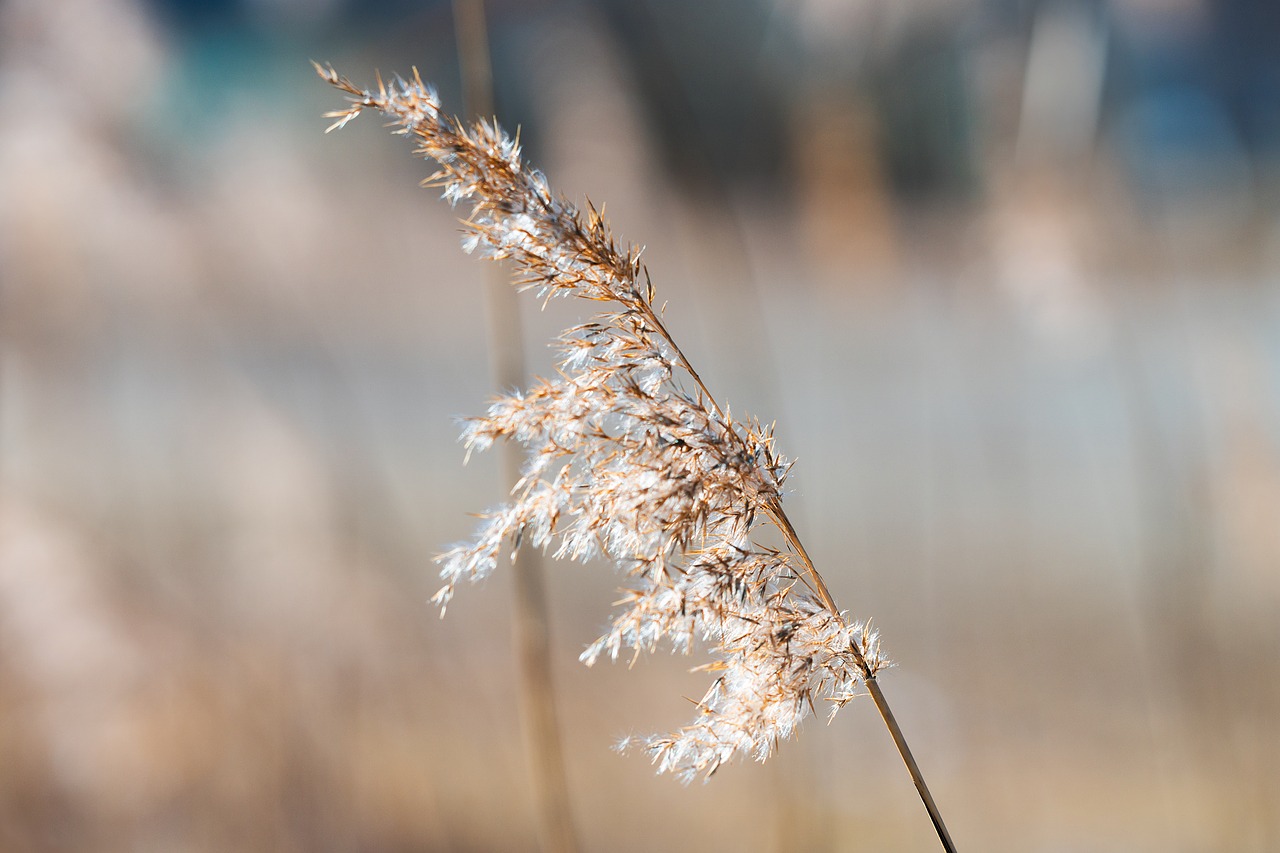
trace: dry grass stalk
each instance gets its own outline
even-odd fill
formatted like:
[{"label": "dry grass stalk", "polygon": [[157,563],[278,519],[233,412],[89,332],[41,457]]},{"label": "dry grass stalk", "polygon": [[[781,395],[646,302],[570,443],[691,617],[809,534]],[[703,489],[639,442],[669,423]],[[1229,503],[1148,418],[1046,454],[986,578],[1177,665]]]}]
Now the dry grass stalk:
[{"label": "dry grass stalk", "polygon": [[[536,550],[528,547],[512,551],[513,635],[519,678],[520,709],[538,830],[539,848],[545,853],[575,853],[580,849],[575,830],[552,674],[550,620],[544,581],[544,561]],[[515,388],[527,381],[523,355],[523,332],[517,294],[512,291],[505,271],[493,265],[486,282],[492,378],[497,387]],[[493,115],[492,73],[484,0],[452,0],[466,108],[472,115]],[[524,455],[517,444],[504,443],[499,458],[505,487],[509,488],[521,479]]]},{"label": "dry grass stalk", "polygon": [[[493,571],[512,544],[523,541],[570,560],[608,556],[632,581],[608,632],[585,649],[583,662],[655,650],[663,641],[686,653],[698,640],[708,644],[716,660],[703,668],[716,674],[691,725],[642,742],[660,770],[687,779],[709,775],[739,752],[763,761],[820,701],[837,712],[866,686],[888,724],[945,846],[951,849],[944,827],[874,677],[883,664],[876,633],[841,613],[782,508],[783,485],[791,464],[774,450],[771,430],[752,420],[735,420],[719,405],[665,327],[637,249],[619,246],[594,207],[583,213],[552,192],[543,174],[523,164],[519,144],[491,122],[469,127],[441,112],[437,94],[417,77],[364,91],[330,68],[315,66],[321,77],[349,95],[350,107],[328,114],[336,130],[369,108],[384,113],[399,134],[414,137],[420,154],[441,166],[424,184],[442,188],[446,200],[471,206],[463,248],[482,257],[513,262],[519,286],[543,297],[574,296],[600,303],[602,313],[560,335],[560,374],[523,392],[497,398],[485,416],[469,421],[462,436],[469,453],[505,440],[521,443],[528,452],[524,472],[509,502],[488,513],[473,540],[439,557],[445,584],[434,598],[444,610],[461,580],[476,581]],[[766,522],[777,526],[789,548],[764,548],[752,536]]]}]

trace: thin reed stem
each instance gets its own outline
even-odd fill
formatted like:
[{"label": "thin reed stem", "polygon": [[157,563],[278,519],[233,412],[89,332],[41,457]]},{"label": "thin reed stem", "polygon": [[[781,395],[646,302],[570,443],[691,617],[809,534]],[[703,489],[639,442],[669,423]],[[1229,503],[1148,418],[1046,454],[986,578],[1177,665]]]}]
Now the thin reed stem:
[{"label": "thin reed stem", "polygon": [[[858,643],[855,639],[850,645],[850,650],[863,674],[863,681],[894,742],[934,826],[944,850],[954,853],[955,848],[940,812],[918,766],[913,754],[872,669],[863,655]],[[788,543],[797,553],[808,570],[816,592],[831,612],[838,613],[838,608],[789,519],[778,501],[766,506],[772,519]]]},{"label": "thin reed stem", "polygon": [[[525,743],[538,828],[539,847],[545,853],[575,853],[579,849],[575,833],[551,667],[549,610],[545,590],[544,568],[539,554],[532,549],[516,547],[512,551],[514,630]],[[483,0],[452,0],[466,112],[485,118],[494,114],[494,105],[488,33]],[[526,376],[523,353],[523,333],[516,297],[502,271],[494,267],[489,273],[486,291],[493,381],[496,387],[511,388],[524,384]],[[505,443],[501,449],[500,464],[506,488],[512,488],[521,480],[524,454],[518,445]]]},{"label": "thin reed stem", "polygon": [[866,678],[865,684],[908,770],[910,776],[927,811],[944,850],[954,853],[956,849],[937,806],[927,786],[904,736],[875,676],[871,675]]}]

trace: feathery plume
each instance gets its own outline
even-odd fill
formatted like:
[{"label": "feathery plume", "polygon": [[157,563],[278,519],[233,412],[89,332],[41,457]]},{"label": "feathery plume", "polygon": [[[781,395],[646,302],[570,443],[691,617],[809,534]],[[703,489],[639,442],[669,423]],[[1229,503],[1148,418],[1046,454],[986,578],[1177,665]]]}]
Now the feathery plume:
[{"label": "feathery plume", "polygon": [[[584,663],[654,650],[663,644],[683,653],[704,642],[715,660],[702,668],[715,675],[692,724],[643,742],[659,770],[687,779],[709,775],[738,752],[764,761],[820,701],[835,711],[852,699],[883,665],[875,632],[840,612],[781,507],[791,463],[774,449],[772,430],[753,420],[735,420],[716,401],[665,327],[638,250],[617,243],[597,210],[580,211],[550,189],[544,174],[524,164],[519,143],[489,121],[469,127],[442,113],[436,93],[415,74],[368,91],[317,63],[318,74],[349,96],[350,107],[327,114],[336,130],[369,108],[385,114],[396,133],[414,138],[419,154],[440,164],[424,184],[437,187],[451,204],[469,206],[463,248],[470,253],[514,264],[517,285],[546,299],[572,295],[601,304],[596,317],[559,335],[559,375],[493,401],[486,415],[469,421],[461,435],[469,455],[504,439],[524,445],[528,458],[510,501],[486,514],[473,539],[439,557],[444,585],[434,598],[443,612],[461,580],[476,581],[492,572],[514,542],[525,541],[558,557],[582,561],[604,555],[628,577],[629,587],[607,631],[582,653]],[[754,536],[764,524],[776,525],[788,547],[766,548]]]}]

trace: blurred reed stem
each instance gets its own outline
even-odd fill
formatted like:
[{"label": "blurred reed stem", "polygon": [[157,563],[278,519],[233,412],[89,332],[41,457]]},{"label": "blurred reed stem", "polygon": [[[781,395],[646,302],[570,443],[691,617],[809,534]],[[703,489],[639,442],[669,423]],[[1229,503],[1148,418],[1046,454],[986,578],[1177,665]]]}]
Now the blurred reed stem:
[{"label": "blurred reed stem", "polygon": [[[544,853],[575,853],[579,849],[574,828],[551,671],[549,618],[542,561],[535,549],[516,547],[512,554],[514,585],[514,637],[519,675],[520,702],[538,829],[539,846]],[[525,384],[522,329],[516,292],[510,287],[507,272],[494,266],[488,273],[486,291],[492,376],[497,388],[509,389]],[[494,116],[491,60],[483,0],[452,0],[466,112],[479,119]],[[504,443],[501,449],[500,466],[507,489],[520,480],[524,453],[518,444]]]}]

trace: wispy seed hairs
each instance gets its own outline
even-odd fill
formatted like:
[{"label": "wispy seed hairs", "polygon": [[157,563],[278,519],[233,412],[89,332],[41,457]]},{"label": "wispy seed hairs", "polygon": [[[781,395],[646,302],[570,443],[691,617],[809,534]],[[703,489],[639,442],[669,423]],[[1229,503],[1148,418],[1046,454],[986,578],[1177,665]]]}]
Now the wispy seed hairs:
[{"label": "wispy seed hairs", "polygon": [[[462,437],[469,454],[502,440],[519,442],[528,451],[523,473],[508,502],[486,514],[473,539],[439,557],[444,585],[434,598],[444,610],[460,581],[484,578],[521,541],[564,559],[586,560],[603,554],[628,578],[628,588],[607,632],[583,651],[583,662],[654,650],[664,643],[683,653],[704,642],[715,661],[702,667],[714,677],[689,726],[642,741],[659,768],[688,779],[710,774],[739,751],[763,761],[819,703],[836,712],[866,685],[881,702],[874,675],[883,665],[875,632],[839,611],[783,509],[783,488],[791,463],[774,449],[772,431],[754,420],[735,420],[714,398],[665,327],[638,250],[617,243],[594,207],[581,212],[550,188],[544,174],[523,164],[519,143],[489,121],[469,127],[442,113],[436,93],[416,75],[365,91],[329,67],[315,66],[322,78],[349,95],[350,107],[327,114],[336,130],[369,108],[385,114],[397,133],[415,138],[418,153],[440,167],[424,184],[441,188],[445,200],[470,207],[463,247],[469,253],[514,264],[516,285],[544,297],[572,296],[598,303],[599,314],[559,335],[559,374],[494,401],[485,415],[468,421]],[[769,523],[781,532],[786,549],[764,547],[752,535]]]}]

